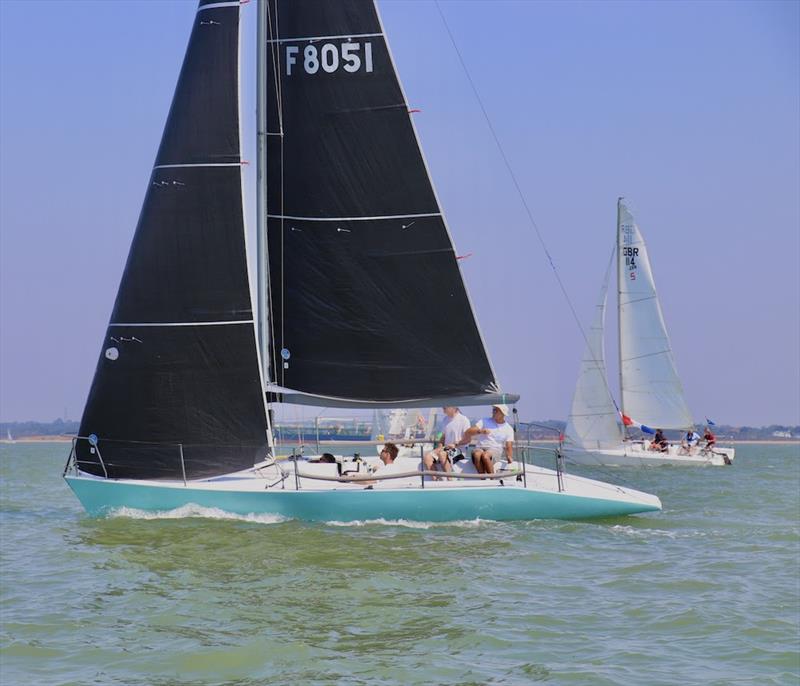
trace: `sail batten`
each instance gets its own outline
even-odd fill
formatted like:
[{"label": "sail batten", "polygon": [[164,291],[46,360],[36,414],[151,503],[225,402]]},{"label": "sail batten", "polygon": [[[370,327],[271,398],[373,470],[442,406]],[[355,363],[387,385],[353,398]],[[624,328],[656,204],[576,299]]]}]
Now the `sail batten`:
[{"label": "sail batten", "polygon": [[322,222],[326,221],[331,222],[362,221],[366,221],[392,219],[408,219],[430,217],[439,217],[442,213],[435,213],[412,214],[396,215],[370,216],[342,217],[305,217],[288,215],[272,214],[267,214],[267,218],[276,219]]},{"label": "sail batten", "polygon": [[276,38],[267,39],[267,44],[278,44],[290,42],[312,41],[329,40],[350,40],[356,38],[384,37],[384,33],[364,33],[360,34],[344,34],[336,35],[314,36],[303,36]]}]

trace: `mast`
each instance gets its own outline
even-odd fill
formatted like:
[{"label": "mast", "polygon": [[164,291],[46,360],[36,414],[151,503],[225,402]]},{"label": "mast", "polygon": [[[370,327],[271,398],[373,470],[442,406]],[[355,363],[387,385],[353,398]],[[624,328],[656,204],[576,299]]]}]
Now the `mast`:
[{"label": "mast", "polygon": [[[622,341],[621,297],[622,277],[621,257],[622,253],[621,244],[621,204],[623,197],[618,197],[617,210],[616,235],[617,239],[617,287],[618,295],[617,302],[618,344],[618,368],[620,400],[620,410],[622,415],[625,415],[623,387]],[[624,421],[622,421],[623,440],[627,439],[627,428]]]},{"label": "mast", "polygon": [[257,302],[256,322],[263,378],[265,383],[270,382],[269,343],[268,280],[268,266],[266,232],[266,171],[267,149],[266,141],[267,133],[266,81],[267,75],[267,36],[268,32],[267,1],[259,0],[257,7],[257,103],[256,117],[257,121],[257,160],[256,164],[257,192],[257,292],[256,296]]}]

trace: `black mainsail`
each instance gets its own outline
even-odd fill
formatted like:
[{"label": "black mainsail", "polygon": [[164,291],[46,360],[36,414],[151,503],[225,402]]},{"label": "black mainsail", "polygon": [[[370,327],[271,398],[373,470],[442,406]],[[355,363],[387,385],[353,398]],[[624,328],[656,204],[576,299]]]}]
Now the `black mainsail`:
[{"label": "black mainsail", "polygon": [[271,384],[289,390],[271,397],[279,400],[324,405],[366,405],[458,397],[462,403],[487,401],[498,388],[461,276],[453,246],[418,143],[407,102],[396,74],[384,32],[373,0],[268,0],[267,208],[271,326]]},{"label": "black mainsail", "polygon": [[246,261],[242,195],[239,123],[239,3],[201,0],[153,171],[81,423],[80,436],[93,436],[92,441],[81,439],[76,444],[78,465],[83,471],[115,478],[197,478],[246,469],[264,456],[267,444],[267,422],[261,384]]}]

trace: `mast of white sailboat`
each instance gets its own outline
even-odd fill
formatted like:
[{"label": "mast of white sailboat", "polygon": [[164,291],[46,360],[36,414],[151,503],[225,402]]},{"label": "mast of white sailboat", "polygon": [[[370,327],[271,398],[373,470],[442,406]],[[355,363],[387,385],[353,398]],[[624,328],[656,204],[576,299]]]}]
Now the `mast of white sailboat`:
[{"label": "mast of white sailboat", "polygon": [[[621,203],[624,197],[618,197],[616,230],[617,244],[617,290],[618,294],[617,301],[618,345],[618,372],[619,376],[620,410],[622,415],[625,415],[623,387],[622,341],[621,299],[622,277],[621,258],[622,254],[621,237]],[[623,418],[622,424],[623,434],[623,440],[627,439],[627,427]]]},{"label": "mast of white sailboat", "polygon": [[266,0],[259,0],[257,7],[257,83],[256,90],[257,98],[256,125],[257,129],[256,196],[257,220],[256,224],[257,240],[257,307],[256,322],[262,369],[262,377],[265,384],[270,381],[270,362],[268,292],[268,270],[266,228],[267,204],[266,200],[267,124],[266,86],[267,66],[267,45],[268,23]]}]

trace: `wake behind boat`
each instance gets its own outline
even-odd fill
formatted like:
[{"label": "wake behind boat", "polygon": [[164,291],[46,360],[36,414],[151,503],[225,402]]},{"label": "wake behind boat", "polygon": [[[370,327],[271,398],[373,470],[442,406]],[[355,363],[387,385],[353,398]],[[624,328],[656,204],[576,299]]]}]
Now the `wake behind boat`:
[{"label": "wake behind boat", "polygon": [[162,511],[192,503],[238,513],[266,513],[316,520],[395,518],[434,520],[475,518],[514,519],[612,516],[660,509],[656,497],[518,464],[505,476],[454,475],[451,481],[428,483],[416,460],[399,475],[353,474],[349,461],[278,463],[270,423],[274,403],[377,409],[433,407],[516,402],[497,382],[463,282],[450,234],[433,187],[373,0],[310,1],[264,0],[258,3],[258,107],[256,311],[252,309],[245,233],[239,112],[240,13],[253,10],[238,2],[200,0],[184,63],[83,416],[64,477],[89,513],[100,514],[121,506]]},{"label": "wake behind boat", "polygon": [[[587,335],[580,371],[565,432],[564,454],[573,463],[612,466],[672,465],[717,466],[732,464],[735,449],[718,447],[708,427],[705,440],[694,434],[694,425],[676,369],[646,247],[641,232],[621,197],[618,201],[616,259],[618,284],[619,355],[621,410],[617,406],[610,391],[605,363],[604,340],[606,299],[612,261],[607,269],[596,308],[595,318]],[[672,444],[661,437],[660,431],[676,429],[686,432],[685,440]],[[633,437],[629,432],[638,428],[643,437]]]}]

